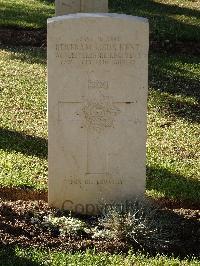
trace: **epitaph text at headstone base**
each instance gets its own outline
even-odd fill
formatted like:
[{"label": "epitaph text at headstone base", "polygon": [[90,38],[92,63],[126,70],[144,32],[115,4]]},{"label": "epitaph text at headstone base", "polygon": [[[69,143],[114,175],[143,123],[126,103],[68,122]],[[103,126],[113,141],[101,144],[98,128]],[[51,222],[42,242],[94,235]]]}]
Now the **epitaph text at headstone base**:
[{"label": "epitaph text at headstone base", "polygon": [[147,102],[148,72],[148,23],[146,19],[124,15],[110,14],[74,14],[48,20],[48,113],[49,135],[49,204],[55,207],[68,209],[76,212],[89,213],[89,208],[92,213],[98,212],[98,207],[105,203],[125,202],[143,194],[145,189],[146,167],[145,163],[146,153],[146,124]]},{"label": "epitaph text at headstone base", "polygon": [[108,0],[56,0],[55,3],[56,16],[67,15],[67,14],[78,13],[107,13],[108,11]]}]

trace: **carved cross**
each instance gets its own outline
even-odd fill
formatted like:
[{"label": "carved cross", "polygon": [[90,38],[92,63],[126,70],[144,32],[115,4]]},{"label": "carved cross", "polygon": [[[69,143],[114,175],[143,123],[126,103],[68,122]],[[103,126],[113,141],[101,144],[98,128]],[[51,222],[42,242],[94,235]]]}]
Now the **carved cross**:
[{"label": "carved cross", "polygon": [[[114,101],[112,97],[106,96],[100,93],[97,97],[87,98],[83,96],[82,101],[59,101],[59,108],[58,112],[59,116],[58,120],[63,124],[63,119],[66,119],[70,127],[76,126],[76,130],[80,130],[80,132],[86,129],[86,153],[86,157],[85,176],[94,175],[107,176],[110,170],[109,167],[109,151],[105,148],[105,144],[107,140],[107,136],[111,134],[115,130],[115,126],[119,121],[123,123],[122,121],[135,124],[139,122],[135,118],[130,116],[126,117],[127,113],[125,110],[128,108],[134,108],[134,104],[137,104],[137,101],[126,102]],[[73,111],[69,110],[73,109]]]}]

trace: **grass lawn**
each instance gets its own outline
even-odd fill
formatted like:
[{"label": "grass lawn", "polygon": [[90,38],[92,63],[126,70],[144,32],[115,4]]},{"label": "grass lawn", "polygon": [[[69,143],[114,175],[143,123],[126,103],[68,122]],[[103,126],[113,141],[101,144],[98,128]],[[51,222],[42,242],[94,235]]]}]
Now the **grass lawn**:
[{"label": "grass lawn", "polygon": [[0,131],[0,159],[1,163],[0,180],[0,185],[27,187],[31,187],[39,189],[46,188],[47,166],[47,123],[46,118],[47,106],[46,97],[47,99],[46,77],[45,52],[39,49],[4,49],[0,51],[1,85],[1,93],[0,104],[1,108]]},{"label": "grass lawn", "polygon": [[[199,106],[200,61],[198,57],[188,55],[160,53],[151,51],[149,67],[150,71],[149,86],[148,112],[147,172],[147,181],[146,194],[154,199],[161,199],[174,200],[192,203],[200,204],[200,110]],[[0,106],[1,110],[0,119],[0,186],[7,187],[31,188],[35,190],[47,190],[47,122],[46,52],[43,48],[19,47],[9,47],[1,46],[0,51]],[[151,32],[153,40],[171,40],[200,42],[200,6],[198,0],[109,0],[110,12],[125,13],[149,18]],[[141,265],[171,265],[176,266],[181,265],[199,265],[199,260],[195,259],[187,260],[159,255],[154,257],[132,252],[126,255],[120,254],[98,253],[94,251],[71,253],[43,250],[35,248],[22,248],[14,246],[0,249],[0,265],[6,266],[17,265],[31,265],[35,266],[44,265],[118,265],[122,266]],[[0,26],[5,27],[23,29],[46,29],[46,19],[54,15],[54,1],[42,0],[0,0]],[[14,229],[8,220],[8,228]]]},{"label": "grass lawn", "polygon": [[46,28],[46,22],[47,18],[54,16],[55,8],[53,2],[54,1],[42,0],[1,0],[0,5],[0,11],[1,15],[0,20],[0,25],[2,26],[18,28],[26,28],[33,29]]},{"label": "grass lawn", "polygon": [[0,262],[2,262],[4,266],[19,266],[17,265],[24,266],[28,265],[31,266],[47,265],[56,266],[68,266],[66,265],[75,266],[96,266],[113,266],[133,266],[131,265],[140,266],[180,266],[195,266],[199,265],[199,261],[195,258],[191,260],[181,260],[177,258],[162,256],[151,257],[140,254],[135,254],[131,252],[127,255],[123,255],[119,254],[112,255],[108,253],[97,253],[90,251],[83,253],[79,252],[74,254],[70,253],[58,252],[50,252],[34,249],[29,249],[27,250],[19,248],[7,250],[0,250]]},{"label": "grass lawn", "polygon": [[200,6],[198,0],[191,1],[185,0],[110,0],[110,12],[124,13],[132,15],[140,16],[149,18],[150,24],[150,28],[153,38],[157,40],[185,40],[200,41]]},{"label": "grass lawn", "polygon": [[148,136],[147,151],[148,167],[147,194],[156,197],[162,197],[185,200],[196,201],[200,201],[200,136],[199,132],[200,128],[200,108],[199,104],[200,94],[199,88],[200,78],[199,58],[191,57],[160,54],[152,54],[150,57],[150,80],[148,122]]},{"label": "grass lawn", "polygon": [[[139,16],[143,16],[148,18],[150,22],[150,27],[153,39],[158,40],[177,40],[200,41],[200,6],[198,0],[191,1],[185,0],[109,0],[109,6],[110,12],[119,13],[124,13]],[[46,28],[46,21],[48,17],[54,16],[54,12],[55,10],[53,1],[47,0],[1,0],[0,7],[1,16],[0,19],[0,25],[8,27],[20,28],[37,29]]]},{"label": "grass lawn", "polygon": [[[199,129],[200,116],[198,103],[199,95],[200,70],[198,64],[200,60],[194,57],[176,56],[155,53],[150,55],[150,79],[148,123],[147,164],[148,168],[147,195],[156,198],[166,198],[184,201],[200,202],[200,186],[199,181],[200,171],[199,150],[200,152]],[[35,189],[47,189],[47,151],[46,90],[46,54],[44,50],[37,48],[4,48],[0,51],[1,83],[1,97],[0,102],[1,106],[0,135],[0,158],[1,164],[0,185],[5,186],[31,187]]]}]

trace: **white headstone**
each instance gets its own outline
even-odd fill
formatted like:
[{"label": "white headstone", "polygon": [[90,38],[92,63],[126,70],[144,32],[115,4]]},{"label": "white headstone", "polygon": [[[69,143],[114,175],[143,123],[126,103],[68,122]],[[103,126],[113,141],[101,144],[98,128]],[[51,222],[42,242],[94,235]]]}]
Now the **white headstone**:
[{"label": "white headstone", "polygon": [[69,14],[82,12],[83,13],[88,13],[92,12],[101,13],[107,13],[108,11],[108,0],[56,0],[55,3],[56,16],[59,16]]},{"label": "white headstone", "polygon": [[96,213],[102,204],[110,204],[123,203],[143,194],[145,190],[146,168],[146,123],[148,80],[148,56],[149,36],[148,21],[143,18],[114,14],[76,14],[48,19],[48,114],[49,136],[49,204],[54,207],[63,208],[82,213]]}]

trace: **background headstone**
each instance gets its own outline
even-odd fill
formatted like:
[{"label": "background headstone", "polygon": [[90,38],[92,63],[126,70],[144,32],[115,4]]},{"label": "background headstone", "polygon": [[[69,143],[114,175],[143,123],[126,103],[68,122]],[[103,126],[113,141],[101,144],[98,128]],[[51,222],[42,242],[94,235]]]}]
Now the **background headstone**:
[{"label": "background headstone", "polygon": [[49,136],[49,204],[54,207],[63,208],[82,213],[96,213],[103,203],[115,204],[120,202],[124,203],[144,193],[146,174],[146,125],[148,78],[148,56],[149,34],[148,23],[147,19],[130,16],[114,14],[76,14],[48,19],[48,114]]},{"label": "background headstone", "polygon": [[108,11],[108,0],[82,0],[81,3],[81,12],[92,13],[107,13]]},{"label": "background headstone", "polygon": [[81,0],[56,0],[55,3],[55,12],[56,16],[59,16],[68,14],[77,13],[81,12]]},{"label": "background headstone", "polygon": [[99,13],[105,12],[106,14],[108,11],[108,0],[56,0],[55,2],[56,16],[58,16],[75,13],[80,13],[78,12],[84,13],[88,13],[92,12]]}]

